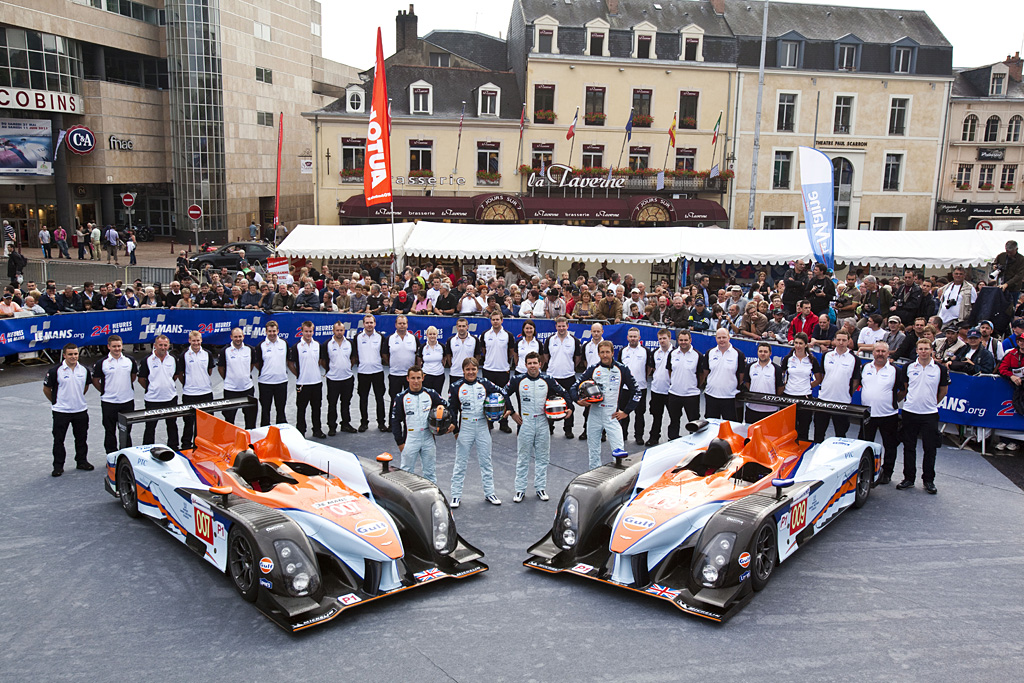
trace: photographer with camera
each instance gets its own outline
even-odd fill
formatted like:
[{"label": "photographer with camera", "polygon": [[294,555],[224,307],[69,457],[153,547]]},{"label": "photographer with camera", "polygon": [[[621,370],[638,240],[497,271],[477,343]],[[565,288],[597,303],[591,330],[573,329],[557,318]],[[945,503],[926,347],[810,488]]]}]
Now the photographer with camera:
[{"label": "photographer with camera", "polygon": [[974,285],[966,280],[966,273],[963,267],[957,266],[952,273],[952,281],[940,288],[938,292],[939,306],[938,314],[942,319],[944,325],[960,320],[967,320],[970,315],[971,306],[976,302],[978,294]]},{"label": "photographer with camera", "polygon": [[995,260],[995,270],[992,274],[999,283],[1000,288],[1011,295],[1011,301],[1016,302],[1021,290],[1021,286],[1024,281],[1024,257],[1018,251],[1018,243],[1014,240],[1008,240],[1005,245],[1005,251],[997,256]]},{"label": "photographer with camera", "polygon": [[863,279],[865,290],[862,296],[859,316],[858,329],[864,329],[872,315],[879,314],[883,321],[890,316],[889,310],[892,304],[892,295],[889,290],[880,286],[875,276],[869,275]]},{"label": "photographer with camera", "polygon": [[824,264],[814,263],[812,276],[808,284],[806,297],[810,302],[812,311],[817,317],[827,312],[830,304],[835,297],[836,293],[835,285],[829,276],[828,269]]}]

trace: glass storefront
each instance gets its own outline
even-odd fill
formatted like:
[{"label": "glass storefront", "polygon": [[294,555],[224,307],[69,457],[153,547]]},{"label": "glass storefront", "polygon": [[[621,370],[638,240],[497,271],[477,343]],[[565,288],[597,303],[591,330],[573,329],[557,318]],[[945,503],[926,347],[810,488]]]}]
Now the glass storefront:
[{"label": "glass storefront", "polygon": [[30,30],[0,26],[0,86],[76,94],[81,94],[82,62],[80,46],[76,41],[62,37]]}]

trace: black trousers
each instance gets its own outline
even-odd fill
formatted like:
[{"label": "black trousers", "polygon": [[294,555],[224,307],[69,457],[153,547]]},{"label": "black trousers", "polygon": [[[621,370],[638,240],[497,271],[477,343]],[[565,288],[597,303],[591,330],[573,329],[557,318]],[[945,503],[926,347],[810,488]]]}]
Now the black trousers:
[{"label": "black trousers", "polygon": [[650,395],[650,409],[652,417],[652,422],[649,440],[660,440],[662,427],[663,415],[667,404],[668,394],[660,394],[652,391]]},{"label": "black trousers", "polygon": [[311,408],[313,433],[322,433],[321,417],[323,393],[322,384],[296,385],[296,427],[304,436],[306,429],[306,408]]},{"label": "black trousers", "polygon": [[774,414],[776,411],[762,411],[750,408],[748,405],[745,409],[744,421],[748,424],[753,424]]},{"label": "black trousers", "polygon": [[272,402],[276,410],[276,418],[274,423],[278,424],[282,424],[286,423],[285,411],[287,399],[288,382],[283,382],[274,384],[264,383],[259,383],[259,402],[261,410],[261,426],[267,426],[271,424],[270,415]]},{"label": "black trousers", "polygon": [[[700,415],[700,396],[677,396],[670,393],[667,396],[667,405],[669,417],[668,437],[670,441],[680,437],[680,428],[681,416],[684,410],[688,421],[693,421],[698,419]],[[712,417],[708,408],[708,417]]]},{"label": "black trousers", "polygon": [[388,393],[389,397],[388,406],[388,414],[390,415],[391,409],[398,394],[408,387],[408,382],[407,375],[394,375],[388,374]]},{"label": "black trousers", "polygon": [[819,443],[824,441],[830,420],[834,427],[834,436],[841,438],[845,437],[850,426],[850,418],[842,415],[831,415],[827,413],[818,413],[813,416],[814,428],[814,442]]},{"label": "black trousers", "polygon": [[[101,401],[101,405],[102,425],[104,429],[104,447],[106,452],[111,453],[118,450],[117,428],[118,414],[125,412],[130,412],[134,410],[134,400],[121,403],[116,403]],[[128,427],[127,442],[128,447],[132,445],[131,436],[131,426]]]},{"label": "black trousers", "polygon": [[[245,429],[250,430],[256,428],[258,409],[255,404],[250,407],[244,408],[243,411],[245,425]],[[254,397],[256,388],[252,387],[243,391],[223,390],[223,399],[249,397]],[[223,419],[233,424],[237,413],[237,409],[223,411]]]},{"label": "black trousers", "polygon": [[736,407],[736,400],[732,398],[723,399],[710,396],[705,393],[705,417],[734,421],[738,421],[738,415]]},{"label": "black trousers", "polygon": [[[639,393],[640,398],[633,412],[636,417],[634,429],[634,438],[642,440],[645,427],[645,418],[647,395],[647,389],[642,389]],[[630,413],[627,413],[625,418],[620,421],[624,442],[628,437],[628,432],[630,421]]]},{"label": "black trousers", "polygon": [[[555,378],[555,381],[566,391],[567,395],[572,395],[576,381],[575,376],[565,378]],[[568,417],[563,420],[563,429],[565,434],[570,436],[573,434],[574,418],[577,406],[573,406],[574,410]],[[553,434],[555,422],[549,422],[549,430]]]},{"label": "black trousers", "polygon": [[340,399],[341,411],[341,426],[350,425],[350,405],[353,394],[355,381],[354,376],[344,380],[335,380],[327,379],[327,423],[329,430],[334,431],[338,423],[338,404]]},{"label": "black trousers", "polygon": [[[500,388],[504,388],[508,384],[510,377],[510,372],[493,371],[484,369],[483,374],[484,378],[490,381]],[[508,418],[503,418],[499,420],[499,427],[508,427]],[[510,401],[507,405],[511,406]]]},{"label": "black trousers", "polygon": [[72,428],[75,446],[75,459],[77,464],[83,464],[87,462],[88,448],[87,441],[89,418],[87,411],[72,413],[52,412],[53,422],[52,428],[53,442],[53,470],[63,470],[66,457],[66,451],[64,443],[69,425]]},{"label": "black trousers", "polygon": [[[196,435],[196,420],[194,414],[184,416],[184,426],[182,438],[182,448],[194,448],[194,439]],[[200,395],[182,395],[182,405],[192,405],[212,401],[214,397],[213,392]]]},{"label": "black trousers", "polygon": [[447,401],[447,397],[442,394],[445,381],[445,375],[443,374],[437,375],[424,374],[424,387],[429,388],[437,392],[443,398]]},{"label": "black trousers", "polygon": [[[167,434],[167,440],[166,445],[173,450],[178,450],[179,446],[179,436],[177,418],[166,418],[165,423]],[[157,421],[150,421],[145,424],[143,440],[144,444],[153,444],[155,440]],[[178,406],[177,398],[167,401],[145,401],[145,406],[146,410]]]},{"label": "black trousers", "polygon": [[922,481],[928,483],[934,482],[935,473],[935,462],[937,450],[941,442],[941,435],[939,431],[939,413],[923,414],[912,413],[904,410],[902,416],[904,475],[904,479],[914,481],[916,477],[916,448],[918,437],[922,442],[923,451],[922,474]]},{"label": "black trousers", "polygon": [[358,388],[361,424],[368,424],[368,404],[369,394],[372,387],[376,400],[376,417],[378,426],[383,426],[387,424],[384,401],[385,388],[384,383],[384,376],[383,371],[370,374],[358,374]]},{"label": "black trousers", "polygon": [[881,434],[883,449],[883,455],[882,472],[891,478],[894,469],[899,441],[899,414],[883,417],[871,417],[862,425],[860,438],[867,441],[874,441],[877,433]]},{"label": "black trousers", "polygon": [[[801,410],[799,406],[797,406],[796,421],[797,441],[809,442],[809,431],[813,416],[811,412],[806,410]],[[794,395],[783,393],[783,396],[798,398],[811,398],[811,394],[805,395]]]}]

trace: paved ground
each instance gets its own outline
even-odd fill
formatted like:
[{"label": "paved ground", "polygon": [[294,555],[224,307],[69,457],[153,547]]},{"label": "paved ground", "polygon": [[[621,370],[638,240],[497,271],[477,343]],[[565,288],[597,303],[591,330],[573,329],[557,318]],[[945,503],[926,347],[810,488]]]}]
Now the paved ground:
[{"label": "paved ground", "polygon": [[[486,552],[491,571],[460,582],[445,582],[356,610],[322,628],[298,635],[285,634],[236,595],[228,580],[148,522],[128,519],[102,486],[102,473],[70,470],[61,479],[50,478],[50,417],[34,370],[23,377],[33,381],[0,388],[7,475],[0,484],[3,620],[0,629],[2,680],[148,680],[167,681],[280,679],[394,681],[589,681],[744,680],[765,675],[803,680],[1015,680],[1024,662],[1022,580],[1024,494],[977,453],[943,448],[938,461],[938,496],[927,496],[921,488],[898,493],[892,486],[876,488],[864,509],[850,512],[779,569],[768,588],[725,626],[684,616],[666,604],[584,580],[549,576],[522,568],[525,550],[551,524],[555,503],[530,498],[518,505],[511,503],[515,437],[494,432],[496,482],[504,504],[497,509],[483,502],[477,470],[470,469],[462,508],[456,512],[460,533]],[[549,488],[555,500],[572,476],[586,467],[585,443],[556,438]],[[395,447],[389,435],[371,432],[327,440],[369,458]],[[439,479],[447,492],[454,447],[451,436],[439,441]],[[89,442],[94,464],[102,462],[97,396],[90,394],[95,413]]]}]

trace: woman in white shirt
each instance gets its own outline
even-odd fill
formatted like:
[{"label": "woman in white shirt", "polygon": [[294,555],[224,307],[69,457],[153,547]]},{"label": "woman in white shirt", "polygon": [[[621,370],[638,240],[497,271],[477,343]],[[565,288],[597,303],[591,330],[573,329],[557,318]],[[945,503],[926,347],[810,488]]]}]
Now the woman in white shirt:
[{"label": "woman in white shirt", "polygon": [[540,354],[540,344],[536,337],[536,328],[535,324],[532,320],[528,320],[523,323],[522,330],[522,335],[519,337],[515,354],[516,367],[515,368],[516,372],[520,374],[525,374],[527,370],[525,364],[526,355],[532,351]]},{"label": "woman in white shirt", "polygon": [[441,394],[445,381],[445,374],[442,362],[445,348],[438,341],[439,330],[434,326],[429,326],[426,330],[427,341],[421,348],[419,356],[424,373],[423,387],[432,389]]},{"label": "woman in white shirt", "polygon": [[[820,384],[823,378],[823,371],[816,357],[807,352],[809,340],[805,332],[799,332],[794,336],[793,345],[793,351],[783,358],[781,365],[784,372],[785,379],[784,396],[804,398],[810,398],[814,388]],[[797,439],[801,441],[808,441],[809,428],[812,420],[812,414],[808,411],[798,411],[796,423]]]}]

